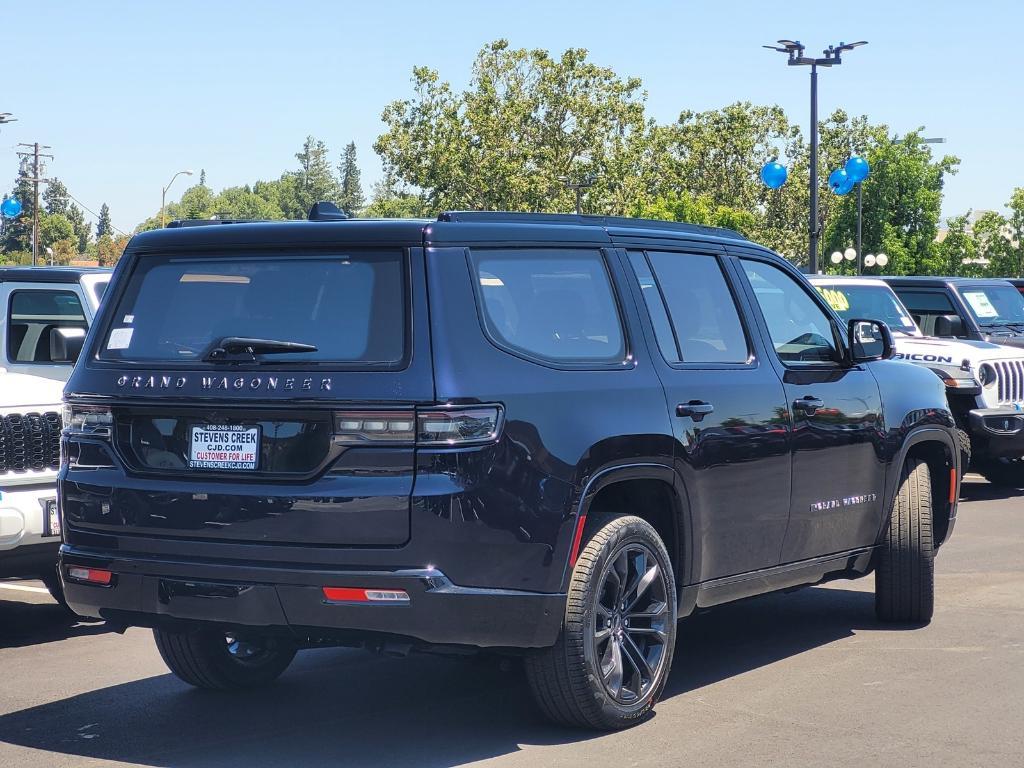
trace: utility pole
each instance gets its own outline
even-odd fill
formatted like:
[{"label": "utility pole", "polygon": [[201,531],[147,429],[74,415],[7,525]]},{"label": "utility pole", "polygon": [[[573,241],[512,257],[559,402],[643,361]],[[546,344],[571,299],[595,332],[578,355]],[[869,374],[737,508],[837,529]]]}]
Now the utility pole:
[{"label": "utility pole", "polygon": [[25,162],[31,158],[32,177],[28,179],[33,185],[33,210],[32,233],[32,266],[37,266],[39,233],[39,183],[47,183],[48,179],[42,178],[41,174],[45,169],[45,165],[40,163],[40,158],[45,158],[53,160],[53,155],[41,153],[40,149],[49,149],[53,147],[36,142],[31,144],[19,142],[19,146],[30,147],[31,151],[20,152],[16,153],[23,158],[23,168]]}]

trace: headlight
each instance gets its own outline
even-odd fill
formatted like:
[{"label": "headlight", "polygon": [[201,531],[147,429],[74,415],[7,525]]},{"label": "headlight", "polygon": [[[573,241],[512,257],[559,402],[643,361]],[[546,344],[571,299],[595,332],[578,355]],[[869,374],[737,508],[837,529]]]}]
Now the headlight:
[{"label": "headlight", "polygon": [[998,379],[997,374],[993,366],[987,363],[981,365],[979,372],[979,375],[982,386],[987,388],[995,385]]},{"label": "headlight", "polygon": [[65,404],[63,410],[63,426],[70,433],[110,436],[113,425],[113,417],[109,408],[101,406],[88,406]]}]

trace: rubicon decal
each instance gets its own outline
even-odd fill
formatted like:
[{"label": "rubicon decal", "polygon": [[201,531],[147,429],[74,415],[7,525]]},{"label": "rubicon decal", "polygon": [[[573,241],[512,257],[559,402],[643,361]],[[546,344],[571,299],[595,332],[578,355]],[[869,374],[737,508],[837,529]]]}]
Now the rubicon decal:
[{"label": "rubicon decal", "polygon": [[903,353],[897,352],[892,356],[895,359],[924,362],[933,362],[949,364],[953,364],[953,360],[951,356],[917,353]]},{"label": "rubicon decal", "polygon": [[[254,391],[314,391],[329,392],[332,388],[332,377],[230,376],[198,376],[199,387],[204,390],[217,391],[243,390]],[[149,375],[121,375],[116,380],[116,386],[122,389],[136,389],[140,390],[155,389],[165,390],[172,389],[183,389],[191,379],[187,376]]]}]

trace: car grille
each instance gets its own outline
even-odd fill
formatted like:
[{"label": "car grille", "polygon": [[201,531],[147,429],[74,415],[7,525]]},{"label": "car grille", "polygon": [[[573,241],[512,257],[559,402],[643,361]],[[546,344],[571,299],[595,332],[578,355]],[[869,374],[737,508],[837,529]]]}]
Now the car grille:
[{"label": "car grille", "polygon": [[997,361],[992,364],[998,374],[998,397],[1000,403],[1019,403],[1024,401],[1024,360],[1014,360],[1010,361]]},{"label": "car grille", "polygon": [[60,413],[55,412],[10,414],[0,417],[0,472],[17,472],[38,471],[58,468],[60,459],[60,435],[62,426]]}]

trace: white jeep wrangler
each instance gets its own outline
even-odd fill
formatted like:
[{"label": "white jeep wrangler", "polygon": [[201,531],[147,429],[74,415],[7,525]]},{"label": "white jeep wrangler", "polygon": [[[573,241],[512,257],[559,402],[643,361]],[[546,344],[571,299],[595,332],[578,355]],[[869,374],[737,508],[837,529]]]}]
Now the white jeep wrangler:
[{"label": "white jeep wrangler", "polygon": [[63,600],[55,568],[60,540],[60,523],[56,502],[56,478],[59,462],[63,386],[69,376],[110,277],[110,269],[0,267],[0,458],[0,577],[40,577],[58,600]]},{"label": "white jeep wrangler", "polygon": [[842,319],[872,319],[886,321],[893,333],[896,352],[894,358],[925,366],[934,371],[946,384],[948,402],[959,427],[964,472],[969,465],[994,484],[1024,488],[1024,350],[985,342],[946,337],[925,337],[907,309],[888,285],[879,278],[810,276],[810,280]]}]

